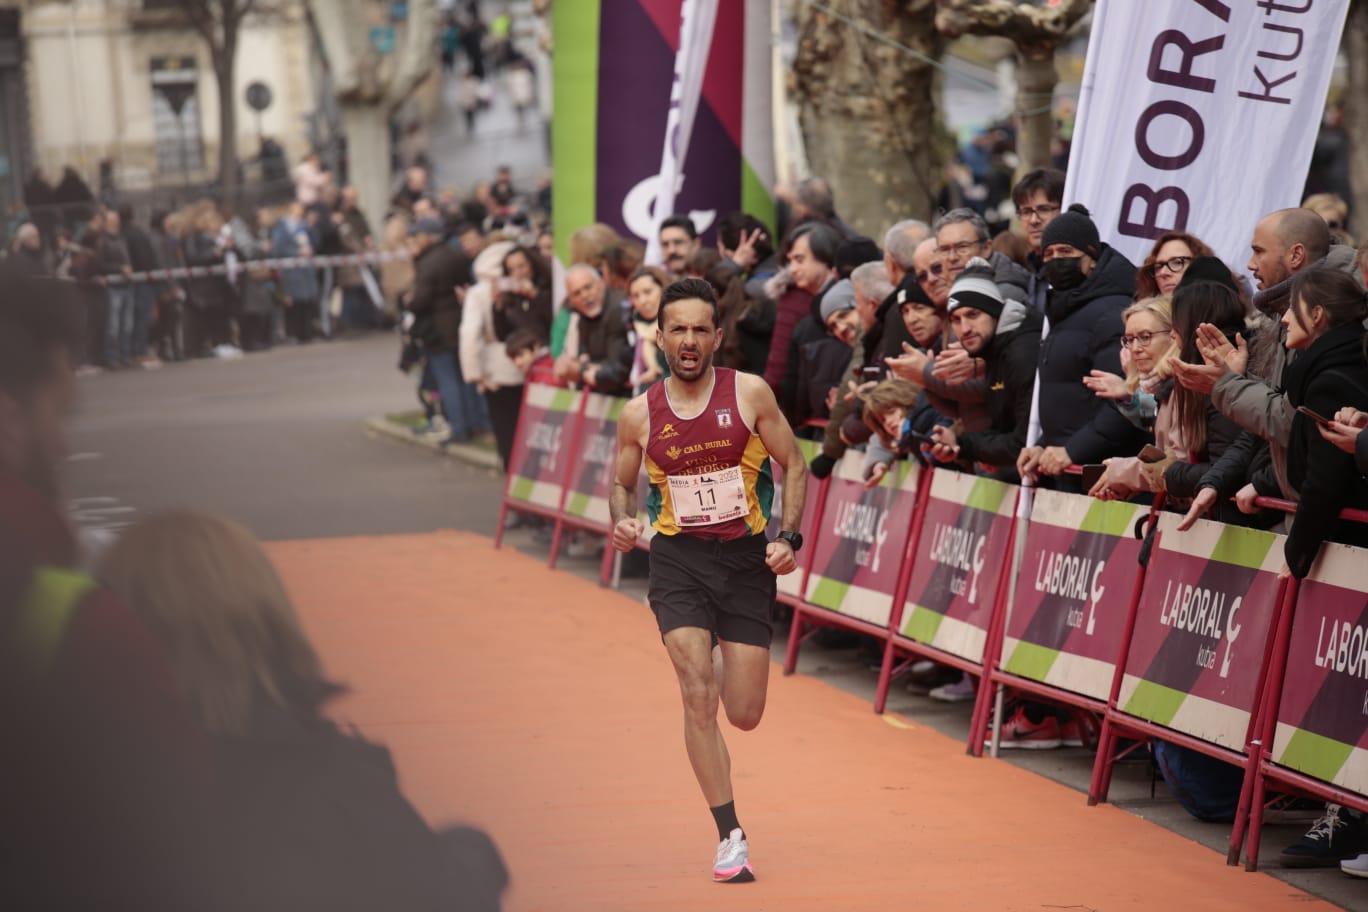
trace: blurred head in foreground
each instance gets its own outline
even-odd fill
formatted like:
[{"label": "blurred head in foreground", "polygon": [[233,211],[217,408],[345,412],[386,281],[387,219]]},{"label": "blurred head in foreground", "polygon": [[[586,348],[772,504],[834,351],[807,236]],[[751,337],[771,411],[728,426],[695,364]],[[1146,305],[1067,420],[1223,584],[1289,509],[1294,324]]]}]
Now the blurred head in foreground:
[{"label": "blurred head in foreground", "polygon": [[178,689],[207,732],[218,735],[247,735],[262,709],[280,709],[309,716],[339,689],[324,678],[318,657],[303,633],[283,585],[260,545],[246,529],[226,519],[192,512],[171,512],[150,517],[127,530],[104,556],[99,574],[103,582],[141,617],[165,648]]}]

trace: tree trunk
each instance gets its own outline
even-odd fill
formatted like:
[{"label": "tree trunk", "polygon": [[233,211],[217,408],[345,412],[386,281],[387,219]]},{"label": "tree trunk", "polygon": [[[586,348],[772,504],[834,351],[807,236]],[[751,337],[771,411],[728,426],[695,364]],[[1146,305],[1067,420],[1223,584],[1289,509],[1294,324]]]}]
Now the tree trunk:
[{"label": "tree trunk", "polygon": [[1343,49],[1348,61],[1348,83],[1345,95],[1344,125],[1349,146],[1350,164],[1350,185],[1353,190],[1353,199],[1349,201],[1351,208],[1351,232],[1360,242],[1368,236],[1368,0],[1355,0],[1351,5],[1345,27]]},{"label": "tree trunk", "polygon": [[350,182],[356,186],[361,209],[378,236],[388,208],[391,147],[388,110],[382,106],[374,104],[343,104],[342,109],[343,121],[347,144]]},{"label": "tree trunk", "polygon": [[1019,46],[1017,53],[1017,84],[1016,107],[1019,113],[1018,124],[1017,151],[1019,159],[1019,175],[1036,168],[1049,166],[1051,160],[1051,149],[1054,131],[1053,112],[1053,95],[1057,82],[1054,47],[1025,49]]},{"label": "tree trunk", "polygon": [[[909,217],[929,219],[934,209],[941,158],[937,140],[943,135],[940,110],[940,81],[934,67],[806,3],[799,10],[800,39],[789,86],[799,110],[799,120],[812,173],[831,182],[839,214],[857,230],[877,239],[895,221]],[[838,7],[841,14],[875,29],[879,34],[935,60],[941,56],[944,41],[934,25],[934,0],[849,0]]]},{"label": "tree trunk", "polygon": [[236,205],[238,193],[238,175],[235,90],[235,40],[226,44],[224,51],[214,66],[218,87],[219,117],[219,194],[223,204],[231,209]]}]

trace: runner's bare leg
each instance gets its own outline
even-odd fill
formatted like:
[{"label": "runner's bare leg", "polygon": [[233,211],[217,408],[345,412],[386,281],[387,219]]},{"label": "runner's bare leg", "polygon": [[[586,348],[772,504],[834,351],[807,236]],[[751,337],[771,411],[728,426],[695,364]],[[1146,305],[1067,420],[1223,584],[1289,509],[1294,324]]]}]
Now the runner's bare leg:
[{"label": "runner's bare leg", "polygon": [[687,754],[708,806],[717,807],[733,801],[730,773],[730,758],[716,717],[720,700],[712,653],[710,630],[693,627],[683,627],[668,631],[663,639],[679,680],[684,711],[684,733]]}]

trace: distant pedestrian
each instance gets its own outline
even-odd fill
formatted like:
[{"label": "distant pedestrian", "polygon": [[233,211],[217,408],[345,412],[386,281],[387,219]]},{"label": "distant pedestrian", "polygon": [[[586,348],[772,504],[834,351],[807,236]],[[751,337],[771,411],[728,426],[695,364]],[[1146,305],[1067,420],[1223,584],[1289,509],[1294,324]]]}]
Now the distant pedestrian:
[{"label": "distant pedestrian", "polygon": [[463,76],[459,88],[459,103],[464,116],[467,136],[473,136],[475,132],[476,120],[481,102],[481,82],[472,69]]}]

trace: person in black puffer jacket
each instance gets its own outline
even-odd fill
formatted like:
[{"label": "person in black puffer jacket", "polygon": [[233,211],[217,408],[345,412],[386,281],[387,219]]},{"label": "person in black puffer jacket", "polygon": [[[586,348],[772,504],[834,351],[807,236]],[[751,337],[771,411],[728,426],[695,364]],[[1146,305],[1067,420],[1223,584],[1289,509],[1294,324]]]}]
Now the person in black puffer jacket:
[{"label": "person in black puffer jacket", "polygon": [[[1304,408],[1329,420],[1342,408],[1368,410],[1368,364],[1365,360],[1363,319],[1368,310],[1364,292],[1351,277],[1331,270],[1308,270],[1293,277],[1291,305],[1283,318],[1288,348],[1302,350],[1283,375],[1285,394],[1292,409]],[[1368,481],[1357,470],[1353,456],[1342,451],[1321,432],[1315,419],[1299,411],[1294,413],[1288,447],[1287,475],[1300,497],[1284,550],[1288,570],[1298,578],[1306,577],[1324,540],[1368,547],[1368,525],[1339,519],[1340,509],[1368,509]],[[1279,484],[1270,466],[1236,495],[1241,509],[1250,512],[1255,495],[1280,496]]]},{"label": "person in black puffer jacket", "polygon": [[[1134,455],[1148,440],[1148,436],[1092,394],[1082,381],[1093,369],[1119,375],[1123,311],[1131,304],[1135,286],[1135,268],[1122,254],[1100,241],[1098,232],[1085,207],[1075,204],[1047,225],[1042,237],[1043,268],[1052,288],[1047,308],[1048,332],[1041,344],[1038,364],[1040,437],[1034,446],[1023,449],[1017,467],[1023,477],[1060,476],[1070,464],[1096,464],[1111,456]],[[1059,477],[1056,482],[1067,488],[1071,479]]]}]

